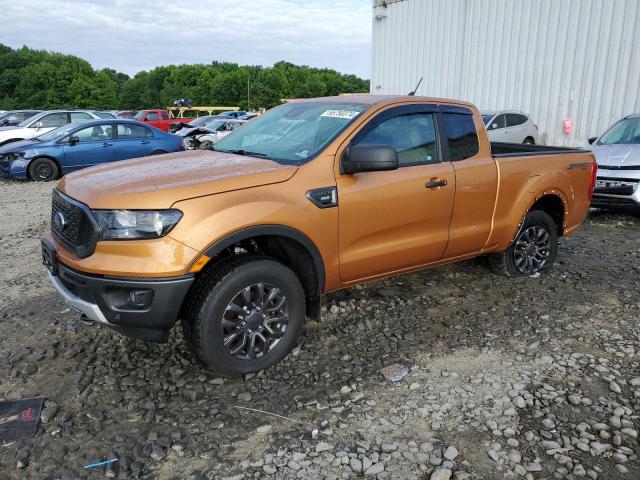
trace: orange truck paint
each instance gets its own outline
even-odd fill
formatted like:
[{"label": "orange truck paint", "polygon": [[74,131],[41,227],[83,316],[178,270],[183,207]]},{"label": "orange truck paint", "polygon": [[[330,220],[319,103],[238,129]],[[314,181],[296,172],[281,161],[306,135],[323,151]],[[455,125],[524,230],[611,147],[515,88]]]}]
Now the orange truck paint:
[{"label": "orange truck paint", "polygon": [[[424,97],[356,95],[298,101],[361,103],[370,107],[309,162],[299,166],[283,165],[269,160],[209,151],[188,151],[103,165],[65,176],[59,183],[58,190],[93,209],[179,209],[184,216],[167,236],[152,240],[124,241],[98,241],[94,254],[82,259],[67,250],[47,231],[44,236],[54,245],[59,262],[78,272],[129,278],[172,278],[203,268],[215,268],[217,258],[202,260],[211,246],[228,236],[248,228],[263,225],[281,225],[297,230],[311,241],[320,254],[326,279],[320,289],[325,293],[365,281],[453,262],[483,254],[507,250],[518,231],[522,220],[534,203],[546,194],[561,198],[564,209],[562,232],[567,236],[583,222],[588,212],[589,168],[571,168],[571,164],[592,164],[595,158],[588,152],[579,152],[494,158],[479,112],[473,105],[464,102]],[[354,136],[382,111],[399,106],[419,104],[451,105],[470,109],[479,135],[479,153],[466,160],[413,166],[391,171],[350,174],[340,173],[340,158]],[[328,186],[338,187],[339,207],[319,209],[305,197],[305,191]],[[425,189],[425,181],[448,180],[445,188]]]}]

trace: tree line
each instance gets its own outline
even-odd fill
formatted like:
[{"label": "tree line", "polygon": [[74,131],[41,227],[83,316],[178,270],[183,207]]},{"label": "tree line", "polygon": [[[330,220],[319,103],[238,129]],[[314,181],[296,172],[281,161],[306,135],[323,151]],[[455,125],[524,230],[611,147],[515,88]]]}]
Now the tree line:
[{"label": "tree line", "polygon": [[102,109],[123,109],[164,108],[179,98],[190,98],[194,105],[214,105],[239,106],[242,110],[274,107],[285,98],[302,98],[369,91],[369,82],[354,75],[342,74],[334,70],[299,66],[282,61],[270,67],[254,66],[243,66],[233,63],[215,61],[210,64],[170,65],[157,67],[149,71],[142,71],[132,77],[109,68],[95,70],[89,62],[75,56],[24,47],[15,50],[0,43],[0,110],[25,108],[42,109],[71,108]]}]

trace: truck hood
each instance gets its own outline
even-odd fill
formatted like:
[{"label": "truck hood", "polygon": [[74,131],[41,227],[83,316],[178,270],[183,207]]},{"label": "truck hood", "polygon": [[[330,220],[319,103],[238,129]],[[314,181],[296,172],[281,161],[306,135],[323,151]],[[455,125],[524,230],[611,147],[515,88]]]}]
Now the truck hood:
[{"label": "truck hood", "polygon": [[596,146],[598,145],[592,147],[598,166],[606,169],[608,167],[636,167],[640,168],[640,145],[608,145]]},{"label": "truck hood", "polygon": [[175,202],[192,198],[287,181],[297,171],[297,167],[289,165],[282,165],[274,161],[252,157],[211,151],[190,151],[148,157],[92,167],[63,177],[58,186],[59,190],[95,209],[169,209]]}]

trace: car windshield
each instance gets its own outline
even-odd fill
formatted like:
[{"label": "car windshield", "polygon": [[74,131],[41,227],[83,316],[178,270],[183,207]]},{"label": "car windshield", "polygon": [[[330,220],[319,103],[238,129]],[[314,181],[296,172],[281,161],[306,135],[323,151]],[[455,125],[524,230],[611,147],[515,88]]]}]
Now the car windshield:
[{"label": "car windshield", "polygon": [[189,125],[193,126],[197,126],[204,125],[211,121],[211,116],[204,116],[193,119],[189,123]]},{"label": "car windshield", "polygon": [[114,119],[116,118],[115,115],[114,115],[109,112],[95,111],[94,113],[101,118],[106,119]]},{"label": "car windshield", "polygon": [[640,144],[640,117],[622,119],[612,127],[598,140],[597,145],[603,145],[628,144]]},{"label": "car windshield", "polygon": [[[24,120],[17,125],[19,127],[26,127],[31,124],[31,122],[35,121],[39,121],[33,116]],[[39,115],[36,117],[40,118],[44,116],[44,114],[43,115]]]},{"label": "car windshield", "polygon": [[482,117],[483,121],[485,125],[488,125],[492,119],[496,115],[492,114],[483,114]]},{"label": "car windshield", "polygon": [[210,120],[203,125],[203,127],[209,130],[215,131],[216,130],[227,123],[229,121],[225,119],[213,119],[215,120]]},{"label": "car windshield", "polygon": [[144,111],[140,111],[136,113],[136,114],[133,118],[137,120],[139,120],[143,118],[146,112]]},{"label": "car windshield", "polygon": [[314,157],[332,140],[369,107],[362,104],[315,102],[292,102],[275,108],[258,118],[248,123],[242,128],[235,130],[216,144],[214,150],[267,158],[281,163],[299,165],[304,163]]},{"label": "car windshield", "polygon": [[45,142],[52,141],[65,136],[71,131],[75,128],[83,124],[83,122],[76,122],[74,123],[70,123],[66,125],[62,126],[36,137],[36,140]]}]

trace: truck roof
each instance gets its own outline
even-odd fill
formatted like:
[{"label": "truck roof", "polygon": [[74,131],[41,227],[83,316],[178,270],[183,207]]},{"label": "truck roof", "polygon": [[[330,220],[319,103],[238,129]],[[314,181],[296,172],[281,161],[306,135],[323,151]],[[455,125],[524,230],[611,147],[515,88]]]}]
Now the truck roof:
[{"label": "truck roof", "polygon": [[432,97],[401,95],[380,95],[358,94],[349,94],[345,95],[310,98],[301,98],[289,100],[292,102],[316,102],[339,103],[352,103],[371,105],[383,103],[406,102],[408,100],[414,100],[421,103],[425,102],[442,103],[462,105],[473,107],[472,103],[457,100]]}]

